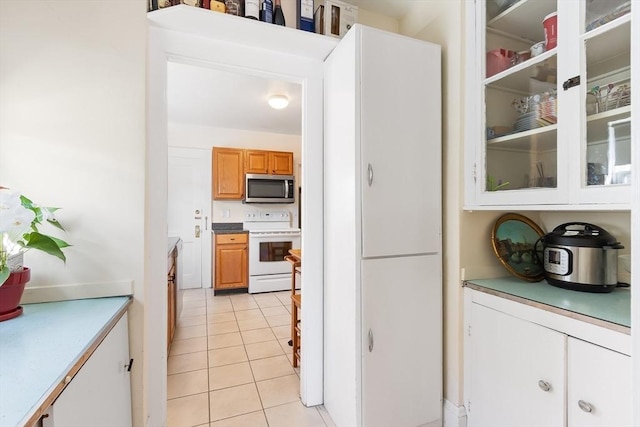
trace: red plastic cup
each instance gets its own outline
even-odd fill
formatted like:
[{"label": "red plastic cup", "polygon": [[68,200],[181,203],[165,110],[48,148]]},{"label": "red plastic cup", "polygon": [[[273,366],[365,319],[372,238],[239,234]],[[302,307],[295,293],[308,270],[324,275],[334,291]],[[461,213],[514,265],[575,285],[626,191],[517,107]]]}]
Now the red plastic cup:
[{"label": "red plastic cup", "polygon": [[553,12],[545,17],[543,21],[543,25],[544,29],[546,50],[551,50],[557,46],[557,12]]}]

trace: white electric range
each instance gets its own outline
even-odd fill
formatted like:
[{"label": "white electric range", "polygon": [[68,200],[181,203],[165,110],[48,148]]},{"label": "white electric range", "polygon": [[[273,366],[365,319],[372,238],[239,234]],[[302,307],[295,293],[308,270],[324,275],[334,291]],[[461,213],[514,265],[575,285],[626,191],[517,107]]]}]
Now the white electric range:
[{"label": "white electric range", "polygon": [[291,215],[289,211],[263,211],[251,210],[245,212],[243,224],[244,229],[249,231],[249,280],[248,293],[254,293],[291,290],[291,274],[292,268],[290,263],[284,259],[290,249],[300,249],[301,229],[291,227]]}]

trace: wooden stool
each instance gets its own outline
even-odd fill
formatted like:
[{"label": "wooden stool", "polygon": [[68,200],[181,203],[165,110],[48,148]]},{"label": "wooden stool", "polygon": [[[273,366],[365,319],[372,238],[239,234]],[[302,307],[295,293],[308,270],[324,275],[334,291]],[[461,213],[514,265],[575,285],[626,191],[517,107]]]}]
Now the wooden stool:
[{"label": "wooden stool", "polygon": [[291,293],[291,338],[288,344],[292,346],[293,366],[298,368],[300,361],[300,340],[301,334],[299,312],[301,312],[301,295],[296,292],[296,274],[301,274],[301,262],[298,258],[288,255],[284,258],[292,264]]}]

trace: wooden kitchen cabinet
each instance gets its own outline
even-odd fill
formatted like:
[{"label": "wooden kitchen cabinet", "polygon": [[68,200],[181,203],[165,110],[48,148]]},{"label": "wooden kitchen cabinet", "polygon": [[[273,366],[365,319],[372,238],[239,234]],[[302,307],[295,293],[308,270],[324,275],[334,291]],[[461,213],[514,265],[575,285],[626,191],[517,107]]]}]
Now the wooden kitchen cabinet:
[{"label": "wooden kitchen cabinet", "polygon": [[[475,19],[468,23],[469,44],[468,53],[477,59],[469,69],[472,77],[467,79],[469,99],[466,148],[465,208],[511,209],[515,206],[552,210],[561,205],[581,209],[593,209],[606,204],[607,209],[629,210],[631,197],[631,92],[630,83],[632,51],[639,52],[640,42],[631,39],[631,2],[624,0],[589,1],[535,0],[506,1],[500,10],[492,0],[468,2],[468,7],[475,8]],[[543,20],[557,13],[557,45],[531,57],[531,46],[545,39]]]},{"label": "wooden kitchen cabinet", "polygon": [[245,150],[245,173],[267,174],[286,175],[293,175],[293,153],[291,152],[272,151],[260,150]]},{"label": "wooden kitchen cabinet", "polygon": [[177,286],[176,282],[177,268],[177,250],[175,249],[169,254],[168,260],[167,289],[167,351],[169,351],[175,332],[177,321]]},{"label": "wooden kitchen cabinet", "polygon": [[293,175],[293,152],[285,152],[269,151],[269,173],[279,175]]},{"label": "wooden kitchen cabinet", "polygon": [[217,234],[215,237],[215,281],[214,290],[244,288],[248,287],[248,236],[243,232],[238,234]]},{"label": "wooden kitchen cabinet", "polygon": [[244,167],[245,173],[265,174],[269,173],[269,151],[263,150],[252,150],[246,149],[244,155],[245,163]]},{"label": "wooden kitchen cabinet", "polygon": [[240,149],[214,147],[212,151],[212,184],[213,192],[212,196],[214,200],[241,200],[244,196],[244,150]]}]

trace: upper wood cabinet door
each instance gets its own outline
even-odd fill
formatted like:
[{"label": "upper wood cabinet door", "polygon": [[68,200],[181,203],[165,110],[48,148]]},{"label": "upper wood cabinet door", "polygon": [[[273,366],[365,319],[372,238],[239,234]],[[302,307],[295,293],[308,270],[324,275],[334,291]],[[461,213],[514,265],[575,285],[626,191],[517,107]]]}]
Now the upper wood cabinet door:
[{"label": "upper wood cabinet door", "polygon": [[244,150],[240,149],[224,148],[213,147],[213,174],[212,179],[213,195],[213,199],[241,200],[244,195]]},{"label": "upper wood cabinet door", "polygon": [[272,174],[285,175],[293,175],[293,152],[281,152],[269,151],[269,169],[268,173]]},{"label": "upper wood cabinet door", "polygon": [[265,174],[269,173],[269,152],[264,150],[245,150],[245,173],[250,173]]}]

